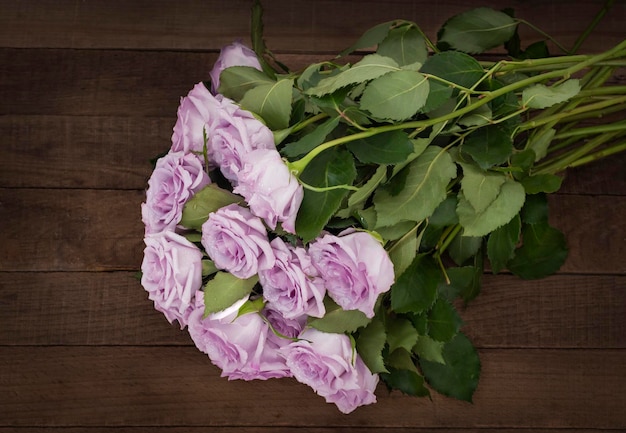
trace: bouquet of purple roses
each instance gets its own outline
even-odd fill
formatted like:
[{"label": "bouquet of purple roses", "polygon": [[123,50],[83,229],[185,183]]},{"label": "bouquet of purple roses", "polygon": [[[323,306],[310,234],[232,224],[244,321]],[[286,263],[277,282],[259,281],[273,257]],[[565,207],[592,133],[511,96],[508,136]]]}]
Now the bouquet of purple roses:
[{"label": "bouquet of purple roses", "polygon": [[[624,64],[626,43],[596,56],[549,57],[544,43],[521,50],[517,34],[518,21],[508,13],[482,8],[453,17],[443,26],[436,45],[413,23],[399,20],[373,27],[350,50],[378,47],[356,63],[320,62],[294,74],[268,52],[261,37],[260,5],[253,10],[253,50],[236,41],[223,49],[206,82],[200,82],[181,100],[169,151],[156,162],[142,207],[145,243],[141,282],[155,308],[187,330],[195,344],[230,379],[246,380],[294,377],[346,413],[376,401],[375,391],[380,378],[389,387],[416,396],[427,396],[431,390],[469,401],[478,383],[480,363],[473,345],[459,330],[462,322],[453,304],[457,297],[468,301],[478,294],[486,256],[494,273],[505,268],[524,278],[539,278],[557,271],[568,253],[563,234],[547,223],[546,195],[560,187],[559,171],[624,150],[622,121],[587,131],[576,122],[625,108],[624,89],[605,85],[614,68]],[[517,60],[480,62],[469,56],[503,44]]]}]

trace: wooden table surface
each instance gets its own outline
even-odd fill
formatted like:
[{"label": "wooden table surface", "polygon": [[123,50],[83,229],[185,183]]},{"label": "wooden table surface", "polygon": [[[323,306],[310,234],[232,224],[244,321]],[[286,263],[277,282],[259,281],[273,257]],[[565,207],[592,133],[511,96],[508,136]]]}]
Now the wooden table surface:
[{"label": "wooden table surface", "polygon": [[[385,428],[409,432],[580,432],[626,430],[626,159],[624,155],[569,172],[561,191],[550,199],[552,223],[565,232],[571,249],[569,259],[557,275],[540,281],[522,281],[509,275],[486,276],[482,295],[461,312],[465,331],[479,348],[483,375],[472,405],[435,395],[433,401],[411,398],[379,387],[379,402],[344,416],[307,388],[289,379],[251,382],[227,381],[182,331],[156,312],[134,275],[141,265],[143,245],[140,207],[151,170],[149,159],[168,149],[179,100],[196,83],[206,78],[221,46],[239,38],[248,42],[250,1],[0,0],[0,432],[288,432],[363,432]],[[396,17],[416,20],[431,37],[447,17],[479,4],[472,1],[341,1],[267,0],[265,7],[266,41],[279,57],[294,68],[328,57],[352,43],[367,27]],[[603,1],[516,1],[507,4],[567,45],[572,45]],[[619,1],[582,50],[596,53],[626,38],[626,2]],[[479,3],[502,7],[504,2],[486,1]]]}]

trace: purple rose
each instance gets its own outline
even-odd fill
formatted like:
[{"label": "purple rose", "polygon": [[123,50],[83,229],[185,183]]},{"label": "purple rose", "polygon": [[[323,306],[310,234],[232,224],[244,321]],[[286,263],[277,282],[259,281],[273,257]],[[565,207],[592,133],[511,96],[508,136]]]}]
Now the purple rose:
[{"label": "purple rose", "polygon": [[303,198],[303,188],[296,178],[290,171],[278,152],[274,150],[263,149],[253,151],[244,155],[241,160],[241,169],[238,175],[238,184],[234,192],[243,196],[254,214],[264,219],[268,226],[274,229],[279,220],[282,224],[283,229],[291,233],[295,233],[295,222],[298,211]]},{"label": "purple rose", "polygon": [[188,326],[190,336],[199,350],[207,354],[213,363],[222,369],[222,377],[227,377],[231,380],[239,379],[246,380],[277,378],[290,376],[291,374],[284,361],[278,352],[278,347],[272,339],[268,338],[271,333],[268,325],[259,314],[250,313],[237,317],[239,307],[234,306],[220,313],[210,315],[203,320],[204,308],[201,306],[192,311],[189,317]]},{"label": "purple rose", "polygon": [[271,243],[276,260],[273,267],[259,272],[259,279],[263,289],[263,296],[276,310],[280,311],[285,318],[292,319],[305,315],[316,317],[324,317],[325,309],[323,302],[325,291],[324,284],[317,271],[312,265],[307,253],[303,248],[289,246],[280,238],[275,238]]},{"label": "purple rose", "polygon": [[365,232],[345,233],[339,236],[327,234],[310,245],[309,252],[313,263],[324,280],[328,294],[338,305],[347,310],[359,309],[370,319],[375,315],[373,309],[379,294],[388,291],[393,283],[394,279],[393,265],[387,253],[379,242],[369,234]]},{"label": "purple rose", "polygon": [[210,183],[210,178],[203,169],[201,162],[195,155],[181,152],[169,153],[157,161],[155,168],[148,182],[149,187],[146,194],[146,201],[142,206],[142,219],[145,225],[145,234],[150,234],[168,230],[173,231],[180,221],[184,205],[192,195]]},{"label": "purple rose", "polygon": [[272,131],[249,112],[242,109],[231,100],[218,94],[216,98],[220,103],[220,108],[217,119],[210,124],[207,130],[208,142],[208,154],[210,161],[219,166],[223,175],[235,185],[238,183],[238,174],[243,164],[242,160],[243,156],[257,149],[275,149],[274,137]]},{"label": "purple rose", "polygon": [[198,83],[181,101],[178,111],[178,117],[172,137],[172,151],[177,152],[193,153],[203,156],[206,137],[206,148],[208,160],[210,167],[219,167],[225,177],[235,185],[237,181],[237,174],[241,168],[241,157],[254,149],[275,149],[274,137],[272,131],[249,112],[242,109],[231,100],[220,95],[214,96],[207,90],[203,83]]},{"label": "purple rose", "polygon": [[335,403],[342,412],[347,413],[359,406],[373,403],[377,400],[374,393],[378,380],[378,376],[371,373],[363,363],[359,356],[355,355],[348,336],[344,334],[334,334],[321,332],[315,329],[309,328],[299,336],[300,340],[283,347],[281,351],[292,374],[298,381],[309,386],[329,403]]},{"label": "purple rose", "polygon": [[248,66],[260,70],[262,70],[260,63],[254,51],[237,41],[222,48],[219,56],[210,73],[212,85],[212,92],[217,95],[220,82],[220,76],[223,70],[229,67],[236,66]]},{"label": "purple rose", "polygon": [[195,153],[202,156],[204,149],[204,142],[205,130],[208,135],[211,123],[215,122],[219,117],[219,112],[222,110],[220,101],[213,96],[202,82],[194,86],[187,96],[182,98],[177,113],[177,120],[173,130],[171,151],[176,152]]},{"label": "purple rose", "polygon": [[[289,340],[285,340],[284,337],[291,338],[296,338],[303,330],[307,320],[307,316],[303,315],[292,319],[287,318],[270,303],[266,303],[262,312],[262,313],[276,332],[280,333],[283,337],[279,337],[284,342],[289,342]],[[285,344],[279,344],[279,346],[283,346]]]},{"label": "purple rose", "polygon": [[141,283],[149,295],[149,299],[153,301],[156,309],[164,314],[170,323],[177,319],[182,328],[187,325],[188,316],[195,307],[194,301],[195,293],[202,287],[202,251],[184,237],[173,232],[163,232],[161,233],[147,236],[144,240],[146,246],[144,250],[144,256],[141,268],[142,272]]},{"label": "purple rose", "polygon": [[242,279],[248,279],[260,271],[271,268],[274,264],[275,258],[273,251],[269,242],[267,232],[261,220],[255,216],[247,209],[235,204],[230,204],[210,214],[208,219],[202,226],[202,235],[201,242],[207,253],[218,269],[223,269]]}]

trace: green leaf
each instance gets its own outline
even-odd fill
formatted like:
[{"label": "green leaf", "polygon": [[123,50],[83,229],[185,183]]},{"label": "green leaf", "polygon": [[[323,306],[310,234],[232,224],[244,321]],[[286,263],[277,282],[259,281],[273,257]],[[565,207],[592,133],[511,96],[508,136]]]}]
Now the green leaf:
[{"label": "green leaf", "polygon": [[483,212],[496,198],[500,192],[500,188],[507,178],[503,173],[486,172],[476,167],[472,164],[461,163],[463,170],[463,177],[461,181],[461,187],[465,198],[472,206],[476,212]]},{"label": "green leaf", "polygon": [[386,178],[387,170],[387,166],[382,165],[377,168],[375,172],[369,180],[362,186],[358,190],[351,194],[348,200],[348,207],[355,207],[366,201],[369,197],[378,187]]},{"label": "green leaf", "polygon": [[462,321],[454,307],[447,301],[439,298],[428,313],[428,317],[429,329],[428,333],[431,338],[438,341],[445,342],[451,340],[457,333],[463,322]]},{"label": "green leaf", "polygon": [[323,79],[314,87],[307,90],[306,93],[311,95],[322,96],[333,92],[341,88],[354,84],[361,83],[372,80],[390,72],[399,70],[398,64],[393,59],[375,54],[371,54],[366,56],[361,60],[348,69],[334,76]]},{"label": "green leaf", "polygon": [[296,157],[307,153],[325,141],[327,136],[339,125],[339,117],[332,117],[316,127],[309,133],[298,140],[284,145],[280,152],[283,155],[287,157]]},{"label": "green leaf", "polygon": [[547,222],[549,212],[547,198],[545,194],[540,193],[527,196],[525,203],[520,214],[523,223],[532,224]]},{"label": "green leaf", "polygon": [[367,164],[396,164],[404,161],[413,152],[414,148],[413,142],[404,131],[398,130],[377,134],[370,137],[352,141],[347,144],[347,148],[355,155],[360,162]]},{"label": "green leaf", "polygon": [[403,237],[394,244],[392,248],[388,251],[390,259],[394,266],[394,273],[396,277],[400,276],[410,265],[413,261],[416,255],[419,244],[419,240],[415,233],[411,233]]},{"label": "green leaf", "polygon": [[431,216],[428,221],[430,225],[438,227],[453,225],[458,223],[458,217],[456,213],[456,209],[458,202],[456,195],[449,195],[444,201],[439,204]]},{"label": "green leaf", "polygon": [[[451,302],[460,296],[464,298],[472,297],[470,295],[478,292],[480,288],[480,274],[482,274],[482,269],[479,269],[473,266],[466,266],[462,267],[453,267],[446,270],[450,283],[448,284],[444,281],[440,282],[437,290],[438,292],[438,296]],[[479,287],[475,287],[477,283]]]},{"label": "green leaf", "polygon": [[530,137],[529,142],[527,148],[533,150],[535,155],[535,162],[543,158],[547,155],[547,151],[550,144],[552,140],[556,133],[556,129],[550,128],[546,130],[539,130],[540,133],[534,134]]},{"label": "green leaf", "polygon": [[380,373],[388,371],[384,363],[382,352],[386,343],[386,336],[384,324],[377,315],[365,328],[360,331],[356,343],[357,351],[366,365],[372,373]]},{"label": "green leaf", "polygon": [[443,353],[444,341],[437,341],[427,336],[420,335],[416,344],[413,349],[413,352],[421,359],[438,363],[445,364],[445,361],[443,357]]},{"label": "green leaf", "polygon": [[425,104],[429,93],[429,83],[426,77],[418,72],[407,70],[400,70],[391,72],[373,80],[365,89],[361,98],[361,108],[368,111],[376,118],[402,121],[410,118],[418,112]]},{"label": "green leaf", "polygon": [[240,279],[227,272],[219,272],[205,285],[204,292],[204,301],[205,305],[204,318],[211,314],[221,311],[231,306],[237,301],[250,294],[253,288],[259,280],[257,275],[247,279]]},{"label": "green leaf", "polygon": [[497,125],[489,125],[478,129],[471,133],[466,139],[461,148],[463,152],[471,156],[474,161],[483,169],[487,169],[493,166],[506,162],[513,151],[513,142],[510,135]]},{"label": "green leaf", "polygon": [[567,101],[578,94],[581,90],[579,80],[577,79],[570,79],[562,83],[554,85],[549,87],[542,84],[538,84],[525,88],[522,93],[522,103],[529,108],[538,109],[546,108],[559,103]]},{"label": "green leaf", "polygon": [[313,318],[309,320],[308,325],[323,332],[336,333],[351,333],[355,331],[359,328],[367,325],[370,321],[361,310],[345,310],[341,308],[337,308],[326,312],[325,316],[321,318]]},{"label": "green leaf", "polygon": [[536,174],[538,175],[529,176],[522,179],[521,182],[524,187],[527,194],[548,193],[552,193],[559,190],[563,179],[559,176],[551,174]]},{"label": "green leaf", "polygon": [[463,192],[459,192],[459,202],[457,208],[457,213],[459,217],[459,222],[464,229],[463,236],[485,236],[499,227],[509,222],[522,208],[525,198],[524,187],[519,183],[509,179],[501,186],[500,194],[483,212],[477,212],[463,195]]},{"label": "green leaf", "polygon": [[465,263],[468,259],[476,254],[480,248],[482,243],[482,237],[464,236],[459,236],[457,235],[450,244],[447,251],[455,263],[460,266]]},{"label": "green leaf", "polygon": [[394,311],[398,313],[404,313],[409,312],[418,313],[427,309],[435,302],[437,295],[437,287],[442,277],[441,272],[437,264],[430,255],[422,254],[418,254],[411,264],[396,281],[391,289],[391,306]]},{"label": "green leaf", "polygon": [[289,125],[291,110],[293,79],[283,79],[271,84],[264,84],[253,88],[246,93],[240,103],[243,108],[259,115],[266,123],[270,129],[275,130],[286,129]]},{"label": "green leaf", "polygon": [[385,38],[379,45],[377,51],[378,54],[394,59],[400,66],[409,65],[417,63],[424,63],[428,56],[428,53],[424,38],[418,29],[413,25],[409,25],[398,27],[390,30],[388,34]]},{"label": "green leaf", "polygon": [[473,394],[478,384],[481,366],[477,352],[468,338],[463,333],[458,333],[455,337],[444,346],[443,353],[445,364],[420,359],[419,363],[426,379],[429,385],[441,394],[462,400],[471,402]]},{"label": "green leaf", "polygon": [[521,231],[521,220],[518,214],[510,222],[495,230],[490,234],[487,244],[487,252],[493,274],[496,274],[506,267],[506,263],[514,256],[516,246],[519,240]]},{"label": "green leaf", "polygon": [[218,91],[221,94],[236,101],[241,100],[247,91],[260,85],[265,85],[274,83],[274,81],[263,72],[253,67],[245,66],[233,66],[222,71],[220,75],[220,83]]},{"label": "green leaf", "polygon": [[204,259],[201,261],[202,265],[202,276],[207,276],[215,274],[219,270],[211,259]]},{"label": "green leaf", "polygon": [[377,25],[369,29],[351,46],[340,53],[340,56],[344,56],[356,50],[373,47],[385,39],[395,21],[389,21]]},{"label": "green leaf", "polygon": [[186,228],[190,229],[201,230],[202,224],[207,221],[209,214],[227,205],[243,201],[243,198],[217,186],[218,185],[212,183],[196,193],[193,197],[186,202],[183,211],[180,224]]},{"label": "green leaf", "polygon": [[[470,88],[476,84],[482,78],[485,73],[482,67],[475,58],[463,53],[452,51],[447,51],[434,54],[433,56],[429,57],[420,70],[423,73],[433,75],[445,80],[466,88]],[[435,79],[431,79],[432,84],[438,81]]]},{"label": "green leaf", "polygon": [[525,279],[534,279],[543,278],[556,272],[566,260],[568,253],[567,243],[565,237],[562,232],[555,228],[550,226],[547,222],[541,222],[534,224],[524,224],[522,231],[522,238],[523,242],[522,246],[515,251],[515,255],[511,261],[507,264],[508,269],[516,275]]},{"label": "green leaf", "polygon": [[[406,220],[419,222],[431,215],[437,207],[447,196],[447,187],[450,180],[456,176],[456,167],[447,151],[436,146],[429,146],[423,153],[400,172],[407,171],[404,184],[397,195],[393,195],[386,189],[380,188],[374,196],[374,203],[378,216],[377,226],[389,226],[401,221]],[[389,187],[393,188],[393,181]]]},{"label": "green leaf", "polygon": [[[349,190],[343,189],[336,189],[324,192],[316,192],[306,189],[296,220],[296,232],[300,235],[304,242],[308,242],[316,237],[335,213]],[[306,183],[318,187],[326,187],[340,185],[351,185],[357,175],[352,155],[344,149],[333,148],[323,152],[311,161],[301,175],[301,180]]]},{"label": "green leaf", "polygon": [[381,373],[381,378],[389,388],[396,389],[407,395],[422,397],[430,395],[429,391],[424,384],[424,378],[415,371],[407,370],[401,370],[390,368],[388,373]]},{"label": "green leaf", "polygon": [[464,12],[449,19],[438,32],[438,46],[442,49],[451,49],[474,54],[480,53],[503,44],[513,36],[518,23],[508,15],[490,8],[483,7]]},{"label": "green leaf", "polygon": [[[382,227],[377,227],[376,232],[385,240],[397,240],[403,237],[409,232],[414,230],[417,224],[411,221],[402,221],[392,226]],[[413,231],[413,235],[415,234]]]},{"label": "green leaf", "polygon": [[409,320],[400,317],[392,318],[394,317],[389,317],[386,324],[387,341],[389,345],[389,352],[391,353],[399,348],[403,348],[408,352],[410,352],[417,341],[418,335],[417,331]]}]

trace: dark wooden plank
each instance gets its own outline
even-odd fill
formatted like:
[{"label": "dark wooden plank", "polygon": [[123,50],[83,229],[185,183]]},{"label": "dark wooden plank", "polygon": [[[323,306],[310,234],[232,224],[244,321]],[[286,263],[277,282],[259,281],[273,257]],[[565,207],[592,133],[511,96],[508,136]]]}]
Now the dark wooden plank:
[{"label": "dark wooden plank", "polygon": [[168,118],[126,117],[54,116],[0,116],[0,133],[3,143],[0,149],[0,186],[7,187],[129,189],[145,189],[152,170],[151,159],[166,151],[171,144],[172,129],[176,119],[174,114]]},{"label": "dark wooden plank", "polygon": [[178,326],[169,324],[163,315],[155,310],[134,274],[130,272],[76,272],[64,273],[32,272],[0,273],[0,345],[148,345],[152,344],[169,345],[192,345],[187,332],[181,332]]},{"label": "dark wooden plank", "polygon": [[[170,145],[173,126],[176,120],[175,107],[172,107],[172,115],[168,117],[118,117],[98,116],[12,115],[0,116],[0,135],[2,142],[0,149],[0,187],[130,189],[144,189],[152,168],[150,159],[166,151]],[[626,151],[616,156],[589,165],[568,171],[560,193],[618,195],[626,195],[626,176],[622,175],[626,161]]]},{"label": "dark wooden plank", "polygon": [[[329,433],[333,432],[342,433],[376,432],[389,433],[431,433],[433,428],[391,427],[370,427],[366,426],[354,427],[301,427],[297,426],[281,427],[238,427],[211,427],[211,433]],[[147,427],[20,427],[18,433],[117,433],[121,431],[131,433],[206,433],[207,427],[165,427],[161,426]],[[614,429],[522,429],[515,428],[511,429],[498,429],[498,433],[615,433]],[[491,429],[473,428],[463,428],[463,433],[487,433],[492,431]],[[457,433],[459,429],[436,428],[436,433]],[[10,427],[4,428],[0,426],[0,433],[15,433],[15,429]]]},{"label": "dark wooden plank", "polygon": [[[0,4],[0,46],[19,47],[182,49],[216,49],[236,39],[249,40],[250,2],[245,0],[196,2],[189,0],[174,3],[141,1],[126,2],[121,0],[80,2],[43,0],[16,3],[9,0],[3,0]],[[336,52],[350,45],[368,28],[378,23],[399,18],[416,21],[432,39],[448,17],[478,5],[471,0],[430,2],[410,0],[380,1],[375,0],[321,1],[311,2],[304,0],[264,1],[265,38],[273,51],[295,51]],[[515,8],[517,16],[528,20],[567,46],[571,46],[604,2],[598,0],[576,1],[576,8],[564,0],[549,2],[511,0],[505,3],[495,0],[484,0],[479,4],[499,9],[506,6]],[[626,14],[626,8],[622,2],[616,2],[611,12],[602,22],[595,35],[583,48],[587,50],[597,50],[619,42],[624,38],[622,22]],[[523,41],[531,42],[543,38],[526,26],[521,26]]]},{"label": "dark wooden plank", "polygon": [[[0,274],[0,345],[192,345],[187,332],[169,324],[161,313],[155,311],[145,292],[130,272],[99,273],[81,272],[58,273],[54,272],[6,272]],[[465,324],[463,330],[478,348],[626,348],[626,276],[604,276],[560,275],[537,281],[525,281],[509,275],[485,275],[482,294],[465,308],[458,307]]]},{"label": "dark wooden plank", "polygon": [[485,350],[481,352],[483,363],[482,381],[474,397],[473,405],[437,396],[433,400],[409,398],[398,393],[388,394],[381,385],[377,404],[359,409],[349,416],[343,415],[308,388],[290,379],[249,382],[227,380],[219,377],[218,369],[210,364],[206,356],[190,347],[134,348],[115,347],[5,347],[0,353],[0,380],[2,384],[0,426],[205,426],[226,427],[251,426],[350,427],[512,428],[522,426],[528,428],[626,428],[623,410],[626,405],[626,397],[622,391],[626,383],[626,357],[623,350]]},{"label": "dark wooden plank", "polygon": [[[140,218],[140,204],[145,198],[143,191],[36,189],[0,189],[0,219],[5,224],[0,235],[0,271],[68,271],[135,270],[141,265],[143,247],[143,228]],[[566,234],[570,247],[570,255],[561,272],[580,274],[626,274],[626,265],[623,258],[626,254],[626,245],[623,241],[626,209],[626,197],[563,195],[555,195],[550,199],[552,223]]]},{"label": "dark wooden plank", "polygon": [[101,271],[110,270],[136,270],[140,267],[143,248],[142,240],[144,231],[141,221],[140,203],[145,198],[142,191],[38,189],[0,189],[0,221],[4,221],[0,239],[0,270],[30,271],[79,270]]}]

